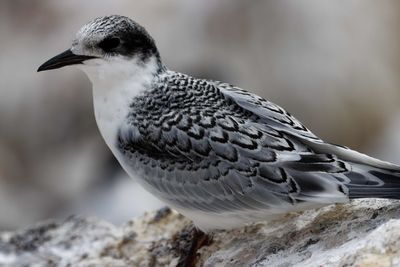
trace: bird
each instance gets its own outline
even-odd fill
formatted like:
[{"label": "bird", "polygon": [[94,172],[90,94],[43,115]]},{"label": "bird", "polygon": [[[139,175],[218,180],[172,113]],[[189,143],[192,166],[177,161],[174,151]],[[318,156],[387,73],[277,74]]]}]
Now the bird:
[{"label": "bird", "polygon": [[312,209],[338,203],[345,203],[358,198],[377,198],[400,199],[400,166],[376,159],[346,147],[323,141],[283,108],[253,93],[228,83],[194,77],[168,69],[162,60],[154,40],[144,28],[128,17],[117,15],[96,18],[83,26],[76,35],[69,49],[47,61],[39,67],[38,72],[73,65],[85,72],[93,85],[93,98],[95,118],[102,137],[125,171],[148,191],[191,220],[198,229],[207,233],[212,231],[236,228],[254,222],[265,221],[287,213]]}]

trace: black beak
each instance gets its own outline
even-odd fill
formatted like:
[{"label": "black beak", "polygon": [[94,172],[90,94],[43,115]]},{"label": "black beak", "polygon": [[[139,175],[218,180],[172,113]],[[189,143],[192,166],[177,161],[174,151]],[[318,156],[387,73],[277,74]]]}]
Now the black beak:
[{"label": "black beak", "polygon": [[76,55],[69,49],[43,63],[38,69],[37,72],[48,70],[60,68],[69,65],[80,64],[84,61],[88,59],[92,59],[95,58],[94,56]]}]

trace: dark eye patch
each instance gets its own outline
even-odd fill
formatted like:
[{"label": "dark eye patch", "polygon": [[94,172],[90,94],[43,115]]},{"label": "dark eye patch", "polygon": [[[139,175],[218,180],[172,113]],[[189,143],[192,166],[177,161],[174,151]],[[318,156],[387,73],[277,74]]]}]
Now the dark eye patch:
[{"label": "dark eye patch", "polygon": [[120,45],[120,39],[116,37],[108,37],[110,38],[106,38],[99,43],[99,47],[104,50],[104,51],[109,52],[116,48]]}]

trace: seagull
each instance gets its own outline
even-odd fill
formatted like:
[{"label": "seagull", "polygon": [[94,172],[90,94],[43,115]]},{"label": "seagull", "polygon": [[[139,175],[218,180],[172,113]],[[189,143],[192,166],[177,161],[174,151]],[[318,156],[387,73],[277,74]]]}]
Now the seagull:
[{"label": "seagull", "polygon": [[93,85],[93,98],[96,122],[103,138],[125,171],[147,190],[188,218],[202,231],[208,232],[220,229],[233,229],[253,222],[264,221],[286,213],[316,208],[335,203],[343,203],[355,198],[377,198],[400,199],[400,166],[376,159],[345,147],[325,142],[310,131],[299,121],[281,107],[257,95],[227,83],[197,78],[170,70],[163,63],[154,40],[144,28],[129,18],[117,15],[97,18],[83,26],[76,35],[71,48],[49,60],[39,67],[38,71],[42,71],[75,65],[86,73]]}]

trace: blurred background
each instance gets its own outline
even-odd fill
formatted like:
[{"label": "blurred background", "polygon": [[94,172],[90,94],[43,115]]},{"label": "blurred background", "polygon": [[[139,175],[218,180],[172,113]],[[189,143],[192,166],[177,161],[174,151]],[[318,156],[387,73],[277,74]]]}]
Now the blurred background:
[{"label": "blurred background", "polygon": [[348,146],[382,159],[400,164],[400,2],[395,0],[357,0],[341,1],[319,0],[244,1],[232,0],[193,0],[143,1],[121,0],[108,1],[90,0],[85,1],[39,0],[2,0],[0,7],[0,230],[16,229],[50,217],[60,217],[72,214],[94,215],[118,224],[162,204],[145,192],[122,171],[100,137],[93,115],[90,83],[84,74],[73,68],[36,74],[37,67],[46,60],[68,48],[77,30],[85,23],[98,16],[116,14],[129,16],[145,26],[156,41],[164,61],[169,68],[201,77],[227,81],[257,93],[282,106],[302,121],[315,133],[327,141]]}]

